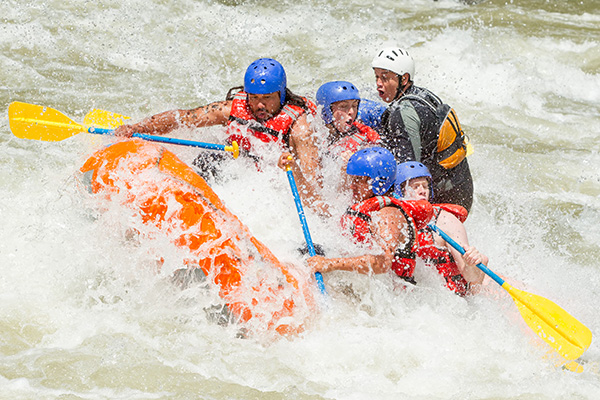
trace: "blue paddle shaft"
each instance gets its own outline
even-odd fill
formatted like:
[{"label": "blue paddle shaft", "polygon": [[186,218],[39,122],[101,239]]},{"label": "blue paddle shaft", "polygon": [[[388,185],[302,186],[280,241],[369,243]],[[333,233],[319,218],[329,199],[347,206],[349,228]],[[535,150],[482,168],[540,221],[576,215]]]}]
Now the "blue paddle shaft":
[{"label": "blue paddle shaft", "polygon": [[[216,150],[226,151],[225,145],[216,144],[200,142],[185,140],[173,138],[158,136],[143,134],[135,133],[131,136],[138,138],[150,141],[172,144],[183,145],[187,146],[203,148],[207,149]],[[114,130],[94,127],[89,127],[88,130],[89,133],[100,134],[105,134],[112,135],[114,132]]]},{"label": "blue paddle shaft", "polygon": [[[428,226],[441,236],[441,237],[462,255],[464,255],[465,251],[463,247],[455,241],[448,235],[433,223],[429,223]],[[506,282],[483,264],[484,263],[480,263],[476,266],[489,276],[496,282],[501,286]]]},{"label": "blue paddle shaft", "polygon": [[[306,220],[302,205],[297,188],[293,174],[290,168],[287,172],[288,179],[290,186],[294,199],[298,214],[302,227],[305,239],[309,250],[309,254],[311,257],[316,255],[316,254]],[[315,272],[315,277],[319,288],[322,293],[326,295],[326,291],[323,280],[321,272]]]}]

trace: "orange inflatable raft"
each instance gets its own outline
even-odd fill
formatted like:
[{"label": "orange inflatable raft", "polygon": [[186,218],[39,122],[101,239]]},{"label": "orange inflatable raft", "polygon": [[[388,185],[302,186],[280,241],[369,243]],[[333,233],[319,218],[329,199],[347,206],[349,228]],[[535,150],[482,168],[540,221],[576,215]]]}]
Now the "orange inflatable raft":
[{"label": "orange inflatable raft", "polygon": [[84,181],[92,193],[117,201],[133,210],[136,218],[163,233],[177,246],[184,249],[190,255],[186,262],[188,268],[201,268],[210,281],[218,286],[220,295],[237,320],[253,332],[273,330],[285,336],[302,331],[306,321],[314,311],[314,285],[308,272],[287,268],[263,244],[253,237],[248,228],[226,208],[220,199],[201,177],[169,151],[158,145],[135,139],[116,143],[97,152],[88,159],[81,169]]}]

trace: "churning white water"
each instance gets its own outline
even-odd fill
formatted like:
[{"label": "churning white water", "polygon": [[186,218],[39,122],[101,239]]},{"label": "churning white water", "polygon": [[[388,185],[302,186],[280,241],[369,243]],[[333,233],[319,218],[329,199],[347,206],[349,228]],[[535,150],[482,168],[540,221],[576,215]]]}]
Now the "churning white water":
[{"label": "churning white water", "polygon": [[[60,110],[80,123],[89,110],[99,108],[131,116],[135,120],[172,108],[189,108],[223,99],[228,88],[241,84],[246,66],[259,57],[274,57],[285,66],[291,91],[312,97],[321,83],[335,79],[352,80],[366,98],[377,99],[370,62],[379,46],[393,43],[409,48],[417,64],[416,83],[434,91],[455,108],[476,150],[469,160],[475,183],[475,201],[467,226],[471,242],[490,257],[490,268],[519,287],[554,301],[599,335],[600,181],[600,4],[596,1],[486,1],[471,5],[451,0],[384,1],[380,0],[327,1],[159,0],[38,1],[4,0],[0,5],[0,99],[5,110],[12,100],[44,105]],[[595,340],[584,356],[592,367],[580,375],[559,369],[543,357],[546,351],[526,327],[507,293],[491,284],[479,295],[463,300],[443,288],[436,274],[420,269],[418,286],[406,291],[389,276],[368,277],[339,272],[325,276],[330,299],[303,334],[287,340],[264,335],[240,340],[238,325],[218,326],[205,310],[219,301],[215,293],[198,284],[184,290],[171,283],[170,274],[183,256],[164,239],[134,242],[123,239],[129,222],[127,211],[106,203],[103,209],[80,188],[75,173],[90,155],[113,139],[83,134],[55,143],[17,139],[9,130],[5,112],[0,137],[0,399],[596,399],[600,394],[600,378],[592,365],[600,360],[600,348]],[[226,180],[212,186],[228,207],[284,262],[303,263],[297,250],[304,240],[285,173],[271,165],[257,172],[243,160],[226,164]],[[312,237],[336,256],[345,246],[334,220],[325,221],[306,210]],[[181,138],[219,142],[223,131],[215,128],[174,133]],[[199,150],[170,146],[185,162],[191,162]],[[165,257],[166,267],[157,272],[156,257]]]}]

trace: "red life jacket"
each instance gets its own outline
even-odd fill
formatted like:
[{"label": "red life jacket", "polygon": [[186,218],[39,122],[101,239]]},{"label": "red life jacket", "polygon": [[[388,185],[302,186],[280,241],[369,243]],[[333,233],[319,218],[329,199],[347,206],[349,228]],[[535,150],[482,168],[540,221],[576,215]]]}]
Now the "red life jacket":
[{"label": "red life jacket", "polygon": [[[258,122],[251,112],[245,92],[241,91],[234,96],[231,107],[231,111],[228,123],[228,130],[230,134],[228,138],[229,143],[236,141],[241,149],[247,152],[251,150],[251,144],[247,132],[250,132],[253,136],[266,143],[275,142],[286,147],[289,147],[289,132],[292,125],[300,116],[306,112],[303,108],[293,105],[288,104],[284,105],[278,114],[271,118],[263,122]],[[304,99],[311,113],[316,110],[316,106],[308,100]]]},{"label": "red life jacket", "polygon": [[408,222],[408,242],[400,244],[395,251],[391,269],[399,276],[409,282],[415,283],[413,276],[416,263],[416,251],[417,247],[416,232],[424,227],[431,219],[433,215],[433,208],[431,204],[424,200],[399,200],[391,197],[383,196],[374,196],[349,208],[342,218],[342,225],[345,229],[349,229],[353,236],[357,241],[366,243],[370,241],[370,226],[371,214],[386,207],[395,207],[399,209],[405,217]]},{"label": "red life jacket", "polygon": [[378,133],[370,127],[355,120],[352,125],[356,128],[351,135],[343,137],[329,147],[328,152],[336,154],[349,150],[353,153],[357,151],[362,147],[368,144],[374,144],[380,142],[380,137]]},{"label": "red life jacket", "polygon": [[[422,259],[428,264],[432,264],[444,278],[446,282],[446,286],[461,296],[465,296],[468,292],[470,285],[462,275],[452,255],[448,249],[436,246],[433,235],[432,229],[427,226],[419,230],[417,235],[418,247],[416,251],[417,256]],[[433,204],[434,212],[434,221],[436,221],[441,211],[444,210],[451,213],[457,217],[461,222],[465,221],[468,213],[464,207],[453,204]]]}]

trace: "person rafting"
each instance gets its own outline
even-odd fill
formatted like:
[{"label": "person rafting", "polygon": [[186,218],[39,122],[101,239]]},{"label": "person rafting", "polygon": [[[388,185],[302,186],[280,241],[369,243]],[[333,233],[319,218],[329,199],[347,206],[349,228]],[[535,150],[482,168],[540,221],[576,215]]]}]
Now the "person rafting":
[{"label": "person rafting", "polygon": [[[361,100],[358,89],[352,83],[345,81],[331,81],[320,86],[316,94],[317,105],[321,108],[321,117],[327,129],[327,134],[324,141],[325,147],[323,154],[319,159],[319,167],[323,169],[323,158],[335,159],[336,164],[345,169],[347,161],[352,154],[361,148],[378,144],[380,140],[379,134],[368,126],[357,120],[358,111]],[[303,197],[308,206],[323,215],[329,215],[328,205],[324,203],[319,193],[321,188],[316,185],[310,185],[304,178],[297,164],[293,161],[292,153],[284,152],[280,158],[278,165],[285,170],[290,165],[297,180],[303,189]]]},{"label": "person rafting", "polygon": [[[321,116],[329,131],[326,141],[327,152],[336,156],[340,156],[347,160],[351,154],[365,146],[379,143],[380,138],[377,132],[357,119],[359,107],[361,100],[358,89],[352,83],[345,81],[331,81],[320,86],[316,94],[317,105],[322,107]],[[342,154],[348,154],[345,158]]]},{"label": "person rafting", "polygon": [[[245,73],[243,87],[231,88],[225,100],[187,110],[173,110],[154,115],[136,124],[119,126],[115,131],[115,135],[129,137],[134,133],[143,133],[164,134],[182,127],[193,128],[220,125],[227,126],[227,143],[237,142],[243,155],[259,160],[258,148],[273,144],[292,153],[300,162],[306,174],[313,178],[317,171],[318,150],[314,142],[311,128],[306,116],[316,113],[316,106],[310,101],[291,92],[287,86],[287,80],[284,68],[278,61],[270,58],[260,58],[250,64]],[[203,176],[218,175],[217,165],[224,155],[220,153],[201,153],[193,162]]]},{"label": "person rafting", "polygon": [[413,59],[406,50],[395,47],[386,47],[378,52],[372,62],[378,94],[383,101],[389,104],[381,119],[381,133],[383,146],[391,151],[399,163],[407,161],[418,161],[426,165],[431,173],[437,200],[442,203],[460,204],[469,212],[473,198],[473,182],[466,156],[467,139],[460,126],[455,111],[429,90],[414,85],[415,64]]},{"label": "person rafting", "polygon": [[[465,249],[465,255],[463,256],[438,235],[427,225],[418,230],[416,255],[428,265],[432,265],[444,279],[447,287],[462,296],[468,295],[471,285],[483,283],[485,275],[476,265],[481,262],[487,265],[488,257],[480,253],[475,247],[469,246],[467,235],[463,223],[468,215],[465,208],[459,205],[451,204],[438,204],[436,201],[433,205],[433,223],[450,235]],[[397,169],[395,191],[394,196],[401,199],[410,200],[426,200],[431,202],[435,198],[431,188],[431,174],[425,165],[419,162],[411,161],[397,165]]]},{"label": "person rafting", "polygon": [[329,258],[315,255],[307,260],[313,271],[328,272],[336,270],[353,271],[364,274],[380,274],[392,271],[401,278],[412,283],[416,260],[416,233],[433,215],[433,208],[428,201],[402,201],[392,197],[396,173],[396,163],[392,153],[381,147],[371,147],[357,151],[351,156],[347,164],[346,171],[350,178],[349,183],[355,203],[342,217],[342,225],[353,237],[358,242],[370,244],[374,250],[368,254],[352,257]]}]

